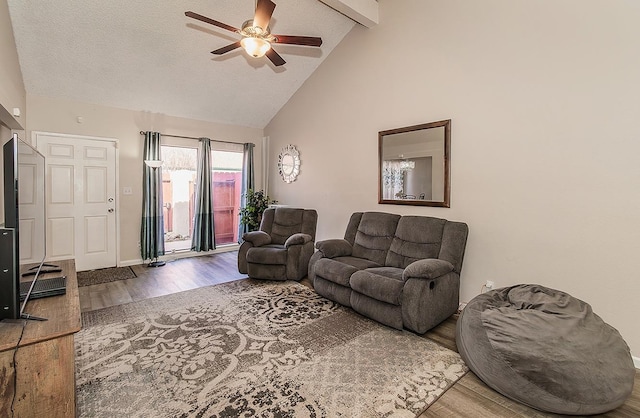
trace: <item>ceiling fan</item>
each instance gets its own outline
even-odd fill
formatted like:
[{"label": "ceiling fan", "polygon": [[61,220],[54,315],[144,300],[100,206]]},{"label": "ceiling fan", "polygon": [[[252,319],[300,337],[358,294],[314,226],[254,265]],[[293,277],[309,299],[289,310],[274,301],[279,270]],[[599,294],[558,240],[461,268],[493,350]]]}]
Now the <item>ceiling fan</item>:
[{"label": "ceiling fan", "polygon": [[275,43],[299,45],[317,47],[321,46],[323,40],[319,37],[280,35],[271,34],[269,24],[272,15],[276,5],[272,0],[257,0],[256,9],[254,18],[244,22],[241,29],[237,28],[190,11],[185,12],[186,17],[187,16],[242,35],[242,39],[236,42],[218,49],[211,52],[212,54],[221,55],[241,47],[250,55],[257,58],[266,55],[271,62],[276,66],[280,66],[285,64],[285,60],[270,46]]}]

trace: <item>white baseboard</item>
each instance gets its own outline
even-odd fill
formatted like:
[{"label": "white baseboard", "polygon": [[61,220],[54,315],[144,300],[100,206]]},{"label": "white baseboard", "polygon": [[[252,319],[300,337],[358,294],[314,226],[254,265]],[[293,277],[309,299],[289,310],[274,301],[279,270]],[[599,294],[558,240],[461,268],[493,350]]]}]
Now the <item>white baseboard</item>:
[{"label": "white baseboard", "polygon": [[120,264],[119,262],[118,267],[124,267],[136,265],[143,264],[143,260],[141,259],[134,259],[132,260],[128,260],[120,261]]},{"label": "white baseboard", "polygon": [[640,357],[638,357],[632,356],[633,361],[636,369],[640,369]]}]

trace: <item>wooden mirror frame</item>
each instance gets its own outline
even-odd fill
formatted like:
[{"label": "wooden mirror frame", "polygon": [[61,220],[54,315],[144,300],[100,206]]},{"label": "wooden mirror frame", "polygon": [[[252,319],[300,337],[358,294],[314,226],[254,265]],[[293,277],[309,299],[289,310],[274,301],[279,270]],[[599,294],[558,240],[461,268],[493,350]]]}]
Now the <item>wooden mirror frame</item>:
[{"label": "wooden mirror frame", "polygon": [[[451,130],[451,119],[401,128],[382,131],[378,133],[379,174],[378,178],[379,182],[378,187],[379,197],[378,204],[384,204],[409,205],[418,206],[445,207],[450,207],[450,152]],[[392,135],[402,134],[436,128],[444,127],[443,144],[443,183],[443,200],[430,200],[411,198],[405,198],[391,199],[384,197],[383,183],[383,163],[384,147],[388,142],[393,140]]]}]

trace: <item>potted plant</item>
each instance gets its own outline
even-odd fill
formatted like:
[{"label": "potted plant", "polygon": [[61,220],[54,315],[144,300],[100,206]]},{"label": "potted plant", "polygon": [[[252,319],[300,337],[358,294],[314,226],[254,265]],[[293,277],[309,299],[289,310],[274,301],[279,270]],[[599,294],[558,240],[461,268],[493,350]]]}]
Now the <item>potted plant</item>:
[{"label": "potted plant", "polygon": [[256,191],[249,189],[245,195],[246,199],[245,206],[240,209],[240,223],[246,226],[246,231],[254,231],[258,230],[261,222],[263,212],[272,204],[276,204],[277,200],[272,200],[262,190]]}]

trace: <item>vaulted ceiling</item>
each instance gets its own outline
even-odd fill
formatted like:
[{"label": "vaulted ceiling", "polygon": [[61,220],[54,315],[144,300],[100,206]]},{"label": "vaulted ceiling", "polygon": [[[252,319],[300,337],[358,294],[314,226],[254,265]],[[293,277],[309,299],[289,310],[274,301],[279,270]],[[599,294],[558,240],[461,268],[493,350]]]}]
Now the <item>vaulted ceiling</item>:
[{"label": "vaulted ceiling", "polygon": [[278,34],[316,36],[324,40],[321,48],[279,44],[274,47],[286,61],[285,66],[275,67],[265,58],[251,58],[241,49],[219,56],[211,55],[211,51],[239,40],[240,35],[186,17],[184,13],[189,10],[236,27],[254,16],[255,0],[87,0],[79,1],[57,0],[8,0],[20,64],[27,93],[31,94],[229,124],[263,128],[351,29],[356,23],[324,3],[330,4],[337,9],[348,6],[349,0],[274,0],[277,5],[270,25],[273,32]]}]

